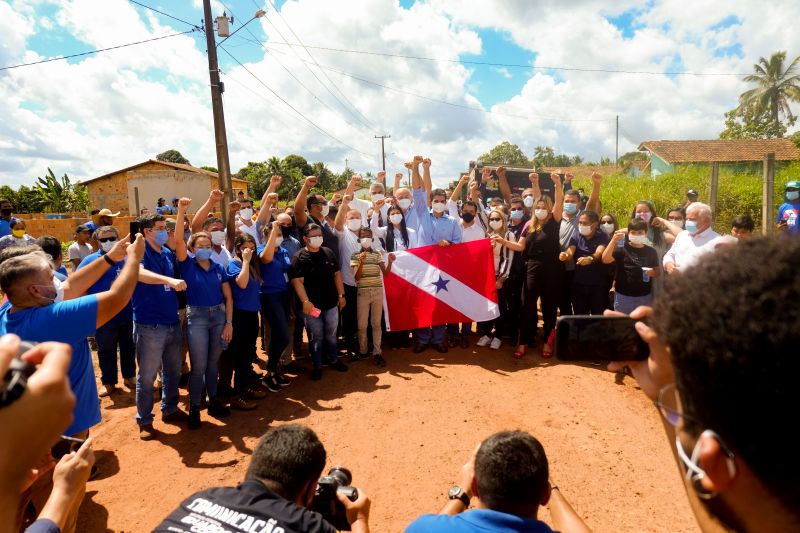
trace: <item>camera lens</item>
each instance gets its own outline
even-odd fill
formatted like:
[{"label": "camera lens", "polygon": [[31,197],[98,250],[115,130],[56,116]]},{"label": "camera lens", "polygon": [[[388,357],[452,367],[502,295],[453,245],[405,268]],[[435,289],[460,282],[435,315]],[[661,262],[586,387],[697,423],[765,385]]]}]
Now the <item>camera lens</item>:
[{"label": "camera lens", "polygon": [[340,486],[350,486],[352,479],[352,474],[346,467],[336,466],[331,468],[327,475],[335,478],[338,482]]}]

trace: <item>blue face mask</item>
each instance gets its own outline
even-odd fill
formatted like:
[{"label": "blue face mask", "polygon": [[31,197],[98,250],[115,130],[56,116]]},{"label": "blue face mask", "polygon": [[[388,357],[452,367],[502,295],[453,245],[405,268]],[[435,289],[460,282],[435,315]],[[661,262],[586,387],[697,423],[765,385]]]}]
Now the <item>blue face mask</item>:
[{"label": "blue face mask", "polygon": [[690,220],[686,220],[685,223],[685,229],[691,234],[693,234],[697,232],[697,223],[694,221]]},{"label": "blue face mask", "polygon": [[792,201],[794,201],[800,198],[800,192],[796,191],[788,191],[787,193],[786,191],[786,196],[787,200]]},{"label": "blue face mask", "polygon": [[155,230],[154,241],[159,245],[163,246],[168,240],[169,235],[167,230]]},{"label": "blue face mask", "polygon": [[577,204],[571,203],[564,203],[563,205],[563,209],[566,213],[570,215],[574,215],[577,211],[578,209]]},{"label": "blue face mask", "polygon": [[511,219],[515,220],[519,220],[523,218],[524,214],[525,213],[521,210],[513,210],[515,211],[511,211]]},{"label": "blue face mask", "polygon": [[197,260],[206,261],[210,259],[213,252],[212,248],[197,248],[195,251],[195,256]]}]

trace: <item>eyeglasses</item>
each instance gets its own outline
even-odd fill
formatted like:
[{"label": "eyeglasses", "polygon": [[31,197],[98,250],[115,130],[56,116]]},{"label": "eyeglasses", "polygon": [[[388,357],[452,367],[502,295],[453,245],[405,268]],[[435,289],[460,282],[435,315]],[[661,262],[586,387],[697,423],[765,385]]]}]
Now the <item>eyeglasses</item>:
[{"label": "eyeglasses", "polygon": [[108,237],[104,238],[97,238],[98,242],[102,243],[111,242],[115,242],[117,241],[117,237]]}]

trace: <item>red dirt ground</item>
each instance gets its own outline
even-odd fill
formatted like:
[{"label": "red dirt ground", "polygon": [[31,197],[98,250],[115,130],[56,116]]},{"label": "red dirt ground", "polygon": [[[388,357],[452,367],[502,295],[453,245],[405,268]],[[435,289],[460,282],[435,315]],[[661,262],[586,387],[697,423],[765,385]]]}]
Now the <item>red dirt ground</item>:
[{"label": "red dirt ground", "polygon": [[[92,431],[100,473],[88,486],[79,521],[78,532],[148,532],[192,492],[213,486],[234,485],[243,478],[252,451],[260,435],[269,427],[293,421],[313,427],[326,446],[330,465],[341,464],[352,469],[355,486],[363,488],[372,499],[371,527],[374,532],[400,532],[417,515],[437,511],[446,502],[446,493],[477,442],[503,428],[528,430],[545,445],[553,480],[594,531],[698,532],[656,411],[630,378],[615,384],[615,375],[595,366],[569,365],[531,355],[517,362],[505,346],[497,352],[487,348],[457,349],[443,355],[430,350],[415,356],[409,349],[386,351],[387,367],[379,370],[368,360],[353,363],[348,373],[325,372],[320,383],[301,375],[289,388],[263,399],[255,412],[234,412],[222,422],[203,414],[204,428],[194,431],[161,423],[157,415],[155,427],[160,433],[158,440],[143,442],[138,439],[133,394],[123,389],[102,400],[103,422]],[[185,389],[181,391],[182,403],[187,401]],[[539,516],[549,519],[546,509]]]}]

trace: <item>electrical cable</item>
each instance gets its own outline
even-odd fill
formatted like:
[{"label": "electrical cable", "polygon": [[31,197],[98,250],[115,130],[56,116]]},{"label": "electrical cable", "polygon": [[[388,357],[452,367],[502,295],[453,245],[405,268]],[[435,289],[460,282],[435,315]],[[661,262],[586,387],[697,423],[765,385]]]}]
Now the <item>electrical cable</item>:
[{"label": "electrical cable", "polygon": [[177,21],[181,22],[185,24],[189,25],[198,30],[202,30],[202,27],[164,12],[149,6],[141,3],[136,0],[128,0],[131,2],[147,9],[155,12]]}]

